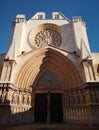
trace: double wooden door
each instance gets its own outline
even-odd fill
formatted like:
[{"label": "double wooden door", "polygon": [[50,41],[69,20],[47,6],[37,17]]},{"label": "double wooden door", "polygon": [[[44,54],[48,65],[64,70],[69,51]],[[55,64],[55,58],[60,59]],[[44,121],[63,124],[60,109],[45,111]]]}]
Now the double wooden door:
[{"label": "double wooden door", "polygon": [[35,97],[34,112],[34,114],[35,122],[46,123],[44,122],[48,123],[47,122],[51,123],[58,122],[62,122],[63,120],[63,114],[62,99],[62,94],[60,93],[51,93],[49,94],[45,93],[41,94],[43,93],[39,94],[36,94]]}]

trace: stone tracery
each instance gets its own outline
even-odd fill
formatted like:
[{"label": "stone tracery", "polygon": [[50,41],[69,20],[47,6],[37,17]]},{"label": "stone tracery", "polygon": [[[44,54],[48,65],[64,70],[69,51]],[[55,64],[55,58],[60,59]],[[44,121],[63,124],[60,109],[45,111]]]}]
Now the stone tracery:
[{"label": "stone tracery", "polygon": [[60,34],[56,31],[52,29],[46,29],[44,30],[43,30],[37,33],[35,37],[35,46],[38,47],[42,46],[43,45],[54,45],[58,47],[61,45],[62,39]]}]

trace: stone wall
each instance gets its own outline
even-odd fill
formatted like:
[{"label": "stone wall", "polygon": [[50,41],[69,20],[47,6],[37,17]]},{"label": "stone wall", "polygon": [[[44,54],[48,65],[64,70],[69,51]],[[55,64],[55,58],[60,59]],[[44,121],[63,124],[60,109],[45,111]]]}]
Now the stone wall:
[{"label": "stone wall", "polygon": [[64,95],[65,95],[65,122],[69,122],[84,124],[99,124],[99,83],[88,83],[84,84],[81,88],[76,88],[69,90],[71,89],[66,90]]},{"label": "stone wall", "polygon": [[[85,84],[79,88],[73,88],[64,90],[63,95],[62,93],[63,101],[63,122],[66,123],[85,124],[94,125],[92,124],[99,125],[99,83],[87,83]],[[13,124],[27,124],[34,123],[34,110],[33,101],[34,103],[33,95],[34,95],[31,89],[24,89],[16,88],[15,90],[15,86],[11,84],[7,83],[2,83],[4,84],[0,84],[0,125],[4,125],[8,124],[12,125]]]}]

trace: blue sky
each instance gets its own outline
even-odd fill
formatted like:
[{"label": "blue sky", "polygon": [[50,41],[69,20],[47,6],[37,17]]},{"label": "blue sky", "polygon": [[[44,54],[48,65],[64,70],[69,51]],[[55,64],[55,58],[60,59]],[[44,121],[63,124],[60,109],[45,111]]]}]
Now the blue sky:
[{"label": "blue sky", "polygon": [[74,16],[82,16],[83,21],[87,22],[86,23],[88,38],[90,45],[91,51],[94,52],[99,52],[99,0],[0,0],[0,53],[3,53],[7,51],[8,46],[10,39],[11,27],[11,23],[14,21],[17,14],[25,14],[27,20],[33,16],[36,12],[45,12],[47,17],[47,18],[51,18],[52,11],[53,12],[62,12],[66,17],[70,19]]}]

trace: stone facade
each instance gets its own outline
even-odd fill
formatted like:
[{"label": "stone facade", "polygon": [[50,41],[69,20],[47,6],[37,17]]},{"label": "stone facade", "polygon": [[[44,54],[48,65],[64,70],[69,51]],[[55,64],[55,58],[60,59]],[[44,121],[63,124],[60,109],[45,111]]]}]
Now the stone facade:
[{"label": "stone facade", "polygon": [[45,13],[41,12],[36,14],[30,19],[26,21],[25,15],[17,15],[15,21],[13,25],[12,33],[8,50],[6,54],[1,54],[0,57],[0,120],[0,125],[13,124],[27,124],[39,122],[48,123],[58,122],[82,124],[87,124],[91,125],[95,124],[99,125],[99,57],[99,53],[91,53],[87,36],[85,22],[83,22],[81,17],[74,17],[70,20],[60,13],[56,12],[52,13],[52,19],[46,19]]}]

